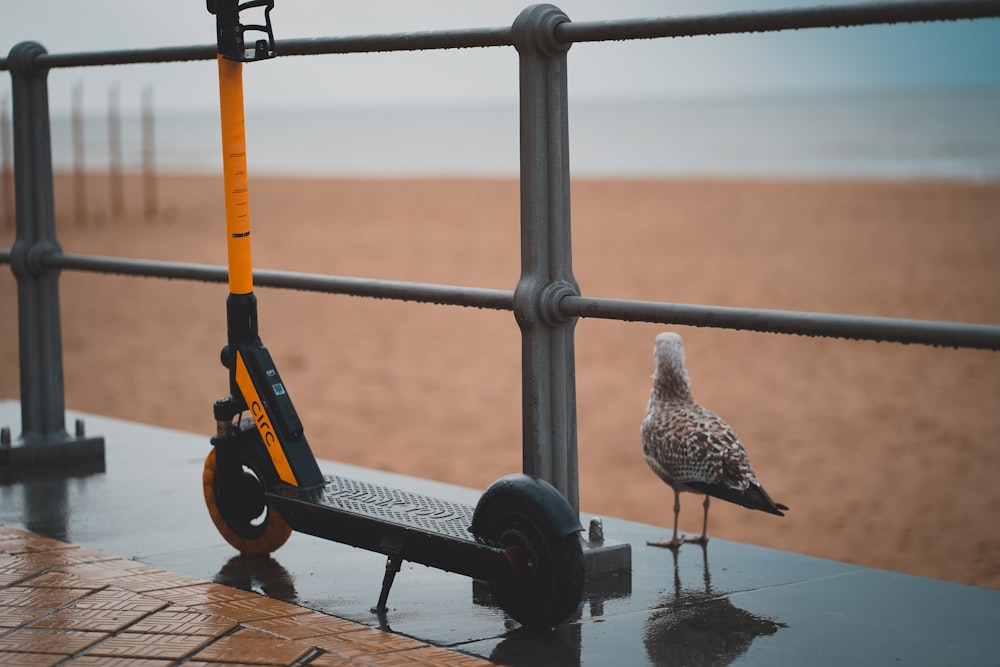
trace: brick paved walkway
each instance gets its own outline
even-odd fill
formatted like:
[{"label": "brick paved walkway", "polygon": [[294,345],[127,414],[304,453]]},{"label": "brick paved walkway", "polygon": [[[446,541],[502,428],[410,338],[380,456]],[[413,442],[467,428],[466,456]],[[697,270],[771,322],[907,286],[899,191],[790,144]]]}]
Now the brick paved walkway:
[{"label": "brick paved walkway", "polygon": [[27,667],[166,667],[173,664],[197,667],[247,665],[309,665],[313,667],[424,665],[483,667],[490,662],[242,590],[181,575],[169,571],[0,525],[0,664]]}]

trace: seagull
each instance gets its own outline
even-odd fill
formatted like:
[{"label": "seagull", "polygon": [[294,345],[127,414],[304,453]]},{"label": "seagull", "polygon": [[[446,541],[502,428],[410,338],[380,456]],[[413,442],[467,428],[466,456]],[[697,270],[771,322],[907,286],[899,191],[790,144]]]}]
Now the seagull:
[{"label": "seagull", "polygon": [[[682,338],[677,333],[665,332],[656,337],[654,352],[656,365],[650,398],[640,432],[646,461],[651,468],[674,492],[674,523],[672,539],[648,543],[649,545],[676,549],[684,542],[707,543],[707,522],[709,503],[712,496],[750,508],[781,516],[788,507],[772,500],[757,480],[746,451],[737,434],[722,418],[693,400],[685,364]],[[680,493],[685,491],[705,494],[703,528],[700,537],[678,537],[678,518],[680,507]]]}]

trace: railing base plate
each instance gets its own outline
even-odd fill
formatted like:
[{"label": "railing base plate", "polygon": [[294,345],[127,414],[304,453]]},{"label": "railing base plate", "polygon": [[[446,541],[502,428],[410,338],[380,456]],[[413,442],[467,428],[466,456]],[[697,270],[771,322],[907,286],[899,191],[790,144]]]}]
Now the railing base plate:
[{"label": "railing base plate", "polygon": [[50,440],[34,440],[17,442],[0,447],[0,468],[13,469],[24,469],[44,467],[61,467],[81,463],[103,462],[105,455],[105,444],[103,436],[76,438],[72,437],[54,438]]},{"label": "railing base plate", "polygon": [[585,561],[585,575],[587,581],[607,576],[631,572],[631,547],[629,543],[608,539],[604,540],[600,543],[592,543],[583,539],[583,553]]}]

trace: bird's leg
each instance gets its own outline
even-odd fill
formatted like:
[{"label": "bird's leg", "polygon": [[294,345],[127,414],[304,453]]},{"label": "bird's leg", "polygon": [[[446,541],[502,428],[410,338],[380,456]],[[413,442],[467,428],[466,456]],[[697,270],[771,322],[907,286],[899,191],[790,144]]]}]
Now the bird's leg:
[{"label": "bird's leg", "polygon": [[712,589],[711,580],[711,573],[709,568],[707,552],[707,543],[702,543],[701,545],[703,556],[703,577],[705,589],[705,594],[707,595],[711,594]]},{"label": "bird's leg", "polygon": [[701,535],[697,537],[684,538],[684,541],[693,543],[706,544],[708,540],[707,531],[707,520],[710,501],[710,496],[706,495],[703,504],[704,509],[703,524],[703,529]]},{"label": "bird's leg", "polygon": [[668,548],[676,550],[685,540],[678,537],[678,523],[680,507],[679,496],[679,492],[674,489],[675,501],[673,509],[674,515],[673,538],[669,540],[653,541],[647,542],[647,545],[652,546]]}]

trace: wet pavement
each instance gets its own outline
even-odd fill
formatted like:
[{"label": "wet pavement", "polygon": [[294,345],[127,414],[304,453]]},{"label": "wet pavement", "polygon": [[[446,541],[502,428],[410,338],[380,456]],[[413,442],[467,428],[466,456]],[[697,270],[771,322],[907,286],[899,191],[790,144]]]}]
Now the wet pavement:
[{"label": "wet pavement", "polygon": [[[309,625],[297,612],[331,615],[359,631],[413,644],[367,660],[398,659],[401,664],[445,664],[474,657],[511,665],[780,664],[997,664],[1000,646],[994,636],[1000,621],[1000,591],[980,589],[714,539],[705,547],[685,544],[678,553],[645,546],[645,541],[664,537],[664,528],[605,518],[605,536],[632,544],[632,573],[588,582],[580,608],[570,621],[545,634],[521,629],[495,606],[486,587],[467,578],[406,562],[393,585],[384,617],[371,613],[385,572],[385,556],[297,533],[270,558],[243,558],[218,535],[204,506],[201,489],[201,467],[210,448],[207,437],[84,414],[88,434],[105,436],[106,464],[87,470],[27,475],[0,472],[0,524],[105,554],[123,569],[142,566],[177,574],[184,586],[219,584],[263,595],[285,604],[283,615],[268,628],[241,625],[227,637],[250,630],[298,642]],[[475,505],[478,491],[321,460],[323,472]],[[0,401],[0,426],[9,425],[17,437],[21,416],[17,402]],[[321,655],[337,656],[318,650],[289,659],[287,664],[302,664]],[[418,648],[426,652],[447,648],[461,653],[424,655],[409,651]],[[0,621],[0,650],[12,627]],[[192,601],[179,596],[169,602],[183,607]],[[339,659],[360,661],[358,652]],[[0,600],[0,620],[7,603]]]}]

